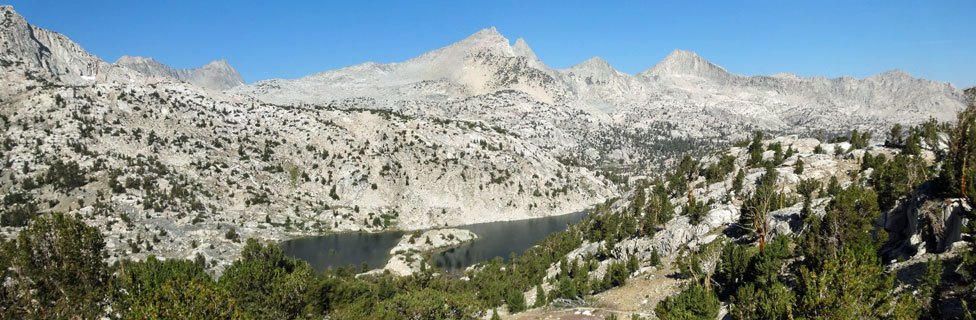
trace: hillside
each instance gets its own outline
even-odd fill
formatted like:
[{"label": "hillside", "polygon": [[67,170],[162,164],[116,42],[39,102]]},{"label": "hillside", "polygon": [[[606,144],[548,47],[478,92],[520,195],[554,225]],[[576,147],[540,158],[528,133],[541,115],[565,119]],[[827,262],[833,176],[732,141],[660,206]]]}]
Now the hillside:
[{"label": "hillside", "polygon": [[[165,77],[146,76],[114,65],[106,68],[129,79],[125,81],[102,80],[102,73],[82,86],[63,81],[72,76],[54,73],[35,64],[67,62],[76,57],[53,55],[38,61],[35,54],[8,57],[0,73],[0,117],[3,140],[0,158],[5,165],[0,176],[0,189],[5,196],[2,231],[12,236],[35,215],[52,212],[80,213],[107,235],[111,258],[141,258],[152,253],[161,257],[192,257],[198,253],[222,265],[230,262],[243,244],[227,234],[270,241],[331,232],[350,231],[410,230],[504,220],[516,220],[580,211],[615,194],[614,187],[588,169],[565,165],[542,149],[505,130],[478,122],[412,117],[389,111],[344,109],[319,105],[278,106],[243,97],[228,96]],[[81,48],[67,41],[66,46]]]}]

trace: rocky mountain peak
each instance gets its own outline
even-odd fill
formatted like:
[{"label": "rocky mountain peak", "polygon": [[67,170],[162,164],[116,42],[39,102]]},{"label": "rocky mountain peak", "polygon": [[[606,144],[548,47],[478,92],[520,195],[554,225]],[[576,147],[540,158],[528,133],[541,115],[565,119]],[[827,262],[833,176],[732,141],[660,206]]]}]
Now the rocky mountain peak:
[{"label": "rocky mountain peak", "polygon": [[496,48],[499,47],[507,47],[511,49],[509,45],[509,40],[500,34],[494,27],[492,27],[483,29],[460,41],[450,46],[451,47],[461,47],[469,49],[471,48],[492,47]]},{"label": "rocky mountain peak", "polygon": [[210,62],[206,65],[205,66],[215,67],[226,68],[232,68],[232,66],[228,63],[226,59],[217,59],[219,60],[214,60]]},{"label": "rocky mountain peak", "polygon": [[693,52],[677,49],[675,49],[663,60],[643,73],[647,75],[662,76],[696,76],[706,78],[724,78],[730,75],[725,69],[706,60]]},{"label": "rocky mountain peak", "polygon": [[909,72],[897,68],[877,75],[875,76],[880,79],[897,80],[914,80],[914,79]]},{"label": "rocky mountain peak", "polygon": [[542,70],[548,70],[549,68],[539,59],[531,48],[523,38],[518,38],[515,42],[511,47],[513,52],[516,57],[525,57],[528,61],[530,66],[537,69]]},{"label": "rocky mountain peak", "polygon": [[465,39],[483,39],[500,38],[505,39],[497,30],[494,26],[482,29]]},{"label": "rocky mountain peak", "polygon": [[589,70],[594,71],[598,70],[603,71],[615,71],[615,69],[605,60],[598,56],[595,56],[569,68],[574,71],[579,70]]},{"label": "rocky mountain peak", "polygon": [[462,40],[436,50],[431,51],[409,60],[404,63],[404,65],[414,65],[406,68],[415,68],[426,69],[440,75],[447,70],[429,70],[431,69],[456,68],[462,66],[467,56],[488,53],[508,57],[516,56],[510,44],[509,40],[504,37],[493,27],[478,31]]},{"label": "rocky mountain peak", "polygon": [[150,57],[146,58],[138,56],[128,56],[124,55],[117,60],[113,65],[123,67],[140,73],[146,75],[156,77],[167,77],[176,78],[177,71],[173,68],[166,65]]},{"label": "rocky mountain peak", "polygon": [[515,42],[512,48],[516,56],[520,56],[528,58],[530,60],[538,60],[538,59],[533,50],[529,46],[523,38],[518,38]]},{"label": "rocky mountain peak", "polygon": [[771,75],[770,77],[782,79],[800,79],[798,78],[800,77],[793,73],[785,72],[782,72]]}]

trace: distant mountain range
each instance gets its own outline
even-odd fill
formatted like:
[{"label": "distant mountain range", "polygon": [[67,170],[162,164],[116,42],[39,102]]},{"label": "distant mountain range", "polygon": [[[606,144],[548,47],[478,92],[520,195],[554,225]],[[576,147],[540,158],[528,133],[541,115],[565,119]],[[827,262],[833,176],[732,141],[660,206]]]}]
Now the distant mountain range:
[{"label": "distant mountain range", "polygon": [[587,158],[627,162],[655,156],[638,149],[664,152],[674,149],[675,141],[690,139],[712,142],[739,138],[753,130],[811,135],[817,132],[838,133],[856,129],[882,133],[894,123],[913,124],[932,118],[944,121],[952,119],[965,105],[962,91],[947,83],[914,78],[904,71],[895,70],[861,79],[844,77],[830,79],[822,77],[805,78],[786,73],[769,76],[745,76],[733,74],[692,52],[676,50],[654,66],[635,75],[617,71],[598,56],[566,69],[552,69],[540,61],[523,38],[512,43],[492,28],[482,30],[463,40],[403,62],[384,64],[370,62],[293,79],[272,79],[234,88],[230,91],[278,104],[318,104],[394,110],[417,116],[430,116],[484,121],[513,130],[541,145],[570,154],[589,154]]},{"label": "distant mountain range", "polygon": [[44,70],[66,83],[77,84],[89,84],[98,81],[123,81],[134,80],[132,71],[149,76],[174,78],[206,88],[221,91],[245,84],[238,72],[224,60],[215,61],[201,67],[192,69],[177,70],[149,58],[123,56],[114,64],[110,64],[84,50],[81,46],[59,33],[31,25],[10,6],[2,6],[0,25],[0,59],[10,62],[20,62],[31,68]]},{"label": "distant mountain range", "polygon": [[245,84],[239,73],[230,65],[224,60],[213,61],[201,67],[190,69],[175,69],[150,58],[123,56],[114,63],[114,65],[124,67],[141,73],[146,75],[160,77],[168,77],[188,82],[207,88],[221,91]]},{"label": "distant mountain range", "polygon": [[820,109],[825,116],[829,114],[879,117],[884,120],[915,119],[919,114],[944,119],[952,116],[963,104],[962,92],[950,84],[913,78],[904,71],[895,70],[862,79],[846,77],[831,79],[821,77],[803,78],[786,73],[769,76],[744,76],[733,74],[691,52],[676,50],[654,66],[635,75],[619,72],[598,56],[567,69],[552,69],[539,60],[522,38],[513,45],[494,28],[482,30],[463,40],[403,62],[387,64],[368,63],[320,73],[293,80],[271,79],[234,89],[274,103],[325,103],[350,97],[369,97],[393,104],[399,100],[421,100],[442,101],[462,99],[503,90],[523,91],[539,102],[562,105],[586,111],[597,111],[612,115],[626,113],[630,107],[655,107],[664,113],[672,103],[701,106],[744,115],[756,113],[757,120],[770,122],[774,128],[795,124],[798,110]]}]

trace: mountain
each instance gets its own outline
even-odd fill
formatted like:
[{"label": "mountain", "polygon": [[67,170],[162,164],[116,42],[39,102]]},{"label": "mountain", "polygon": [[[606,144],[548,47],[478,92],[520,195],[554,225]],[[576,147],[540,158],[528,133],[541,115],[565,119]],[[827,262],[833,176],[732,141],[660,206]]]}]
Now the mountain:
[{"label": "mountain", "polygon": [[666,58],[647,70],[639,74],[639,76],[649,78],[697,77],[714,81],[725,81],[733,76],[723,68],[712,63],[702,58],[693,52],[676,49],[669,54]]},{"label": "mountain", "polygon": [[524,42],[516,48],[509,45],[509,41],[493,28],[482,30],[458,42],[400,63],[380,64],[369,62],[336,70],[324,72],[293,80],[275,79],[261,81],[233,90],[241,93],[257,95],[267,102],[283,104],[306,103],[326,104],[330,101],[356,97],[367,97],[384,101],[397,100],[399,96],[409,99],[443,101],[449,98],[467,97],[509,89],[513,89],[529,93],[537,100],[547,102],[559,101],[565,93],[558,87],[550,74],[538,68],[544,67]]},{"label": "mountain", "polygon": [[175,69],[150,58],[122,56],[114,64],[114,65],[123,67],[134,70],[145,75],[156,77],[168,77],[195,84],[202,87],[214,90],[221,91],[227,90],[237,86],[244,85],[245,82],[236,69],[235,69],[224,60],[217,60],[200,67],[191,69]]},{"label": "mountain", "polygon": [[[622,163],[642,167],[660,162],[657,156],[669,154],[696,140],[706,144],[744,138],[745,133],[757,130],[787,134],[813,135],[817,133],[840,134],[854,128],[872,132],[879,136],[895,123],[916,124],[932,117],[943,121],[951,119],[965,105],[962,92],[950,84],[914,78],[904,71],[896,70],[861,79],[851,78],[800,77],[785,73],[769,76],[746,76],[734,74],[692,52],[677,49],[652,67],[636,75],[619,72],[604,60],[596,57],[566,69],[551,69],[538,59],[525,40],[519,38],[513,45],[494,28],[488,28],[458,42],[403,62],[386,64],[368,63],[294,79],[273,79],[235,88],[232,92],[280,104],[354,105],[360,108],[396,110],[410,115],[457,118],[490,122],[529,138],[547,136],[533,141],[563,156],[581,157],[595,163]],[[561,129],[545,135],[539,132],[540,127]],[[643,155],[639,149],[657,150]]]},{"label": "mountain", "polygon": [[652,86],[635,76],[621,72],[615,69],[606,61],[599,57],[594,57],[581,63],[559,71],[560,78],[567,88],[577,96],[580,104],[600,113],[612,113],[618,106],[627,104],[633,101],[637,101],[650,93]]}]

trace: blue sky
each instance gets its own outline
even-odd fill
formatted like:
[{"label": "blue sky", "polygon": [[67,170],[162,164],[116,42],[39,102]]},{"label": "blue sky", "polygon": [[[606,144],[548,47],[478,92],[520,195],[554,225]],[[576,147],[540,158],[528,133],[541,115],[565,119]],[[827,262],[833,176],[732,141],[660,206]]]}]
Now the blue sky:
[{"label": "blue sky", "polygon": [[734,73],[759,76],[788,71],[803,76],[866,76],[897,68],[926,79],[948,81],[961,88],[976,85],[976,1],[719,1],[711,2],[671,1],[625,1],[608,5],[598,1],[383,1],[92,1],[0,0],[13,6],[34,25],[64,33],[100,58],[112,62],[122,55],[150,56],[177,68],[197,67],[215,59],[227,59],[248,82],[271,78],[292,78],[369,61],[386,63],[401,61],[460,40],[491,25],[512,41],[524,37],[542,61],[555,68],[564,68],[598,55],[623,72],[637,73],[656,64],[675,48],[692,51]]}]

